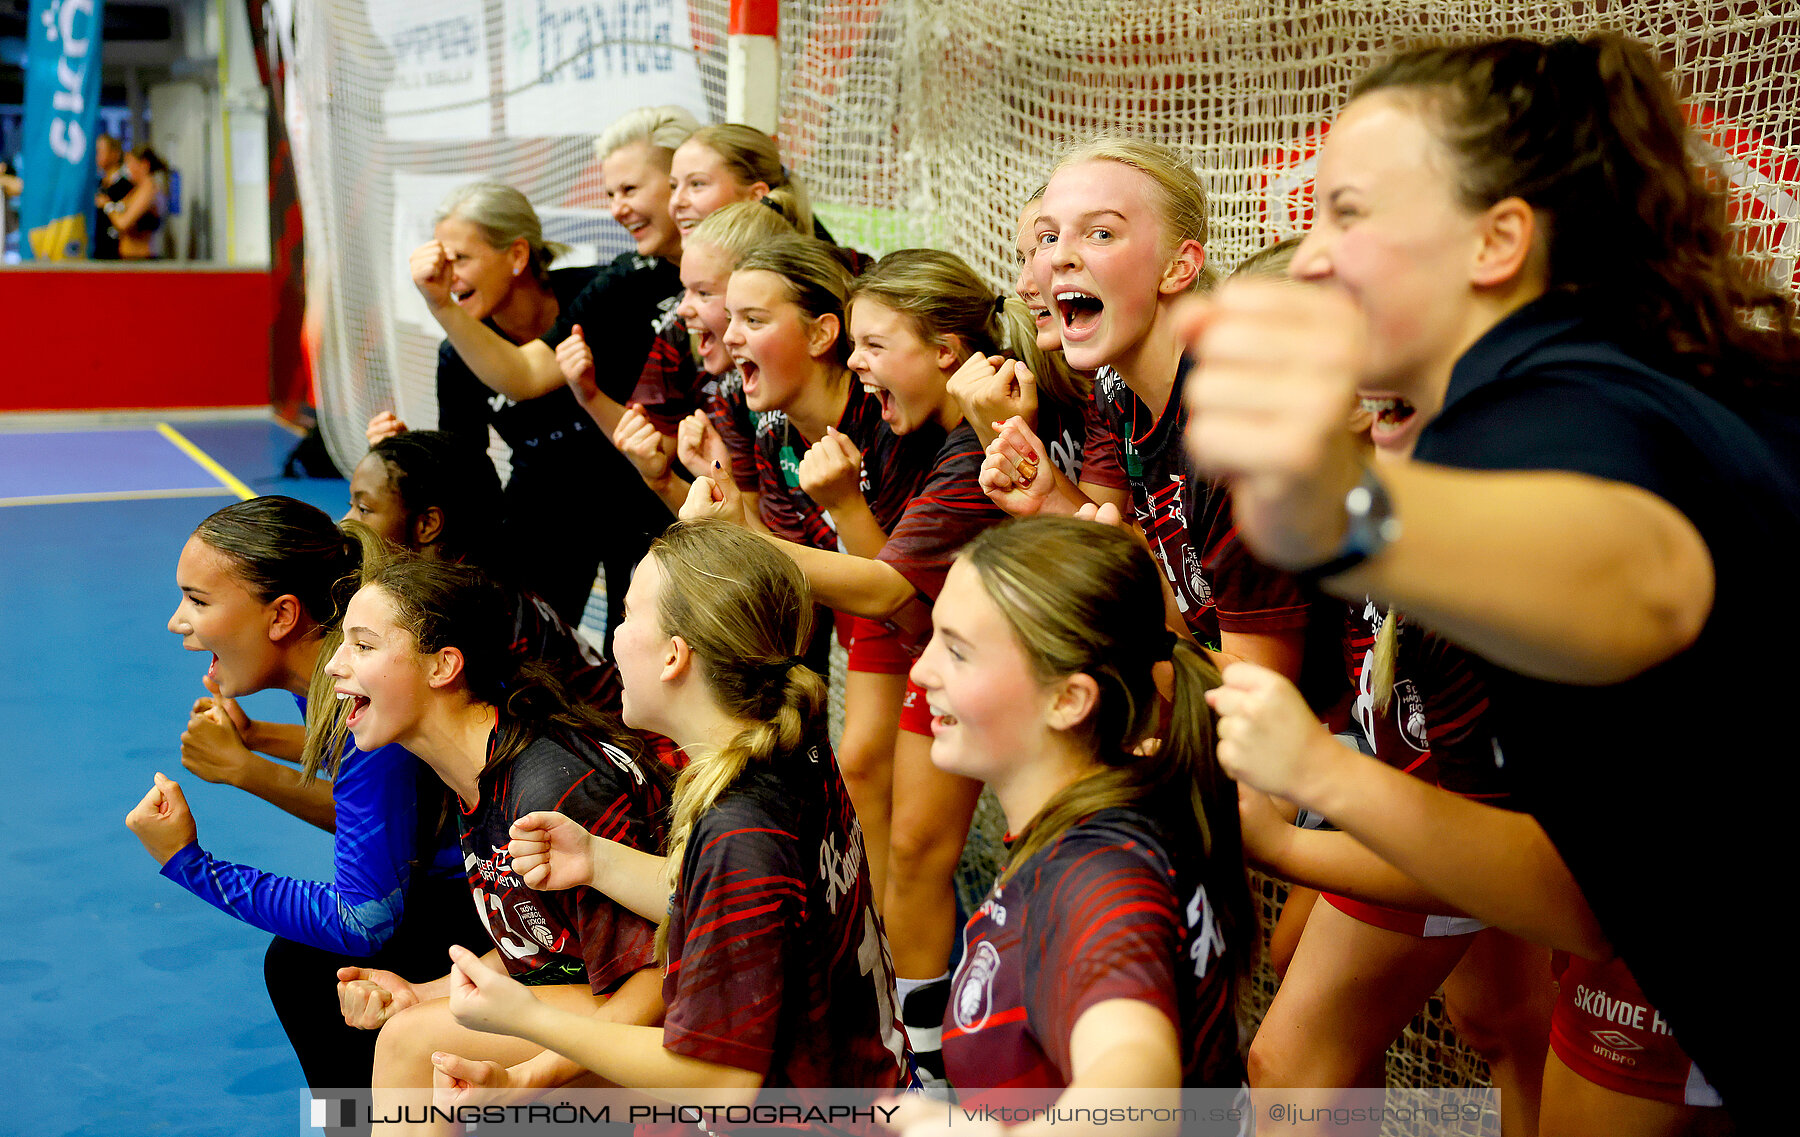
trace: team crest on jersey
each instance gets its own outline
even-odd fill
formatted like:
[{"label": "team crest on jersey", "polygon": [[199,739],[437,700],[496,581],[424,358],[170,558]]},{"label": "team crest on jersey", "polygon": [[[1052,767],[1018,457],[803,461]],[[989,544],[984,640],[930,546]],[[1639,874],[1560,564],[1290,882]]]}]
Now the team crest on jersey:
[{"label": "team crest on jersey", "polygon": [[1183,567],[1188,580],[1191,595],[1196,599],[1202,609],[1213,605],[1213,597],[1211,589],[1202,572],[1199,558],[1190,544],[1183,551]]},{"label": "team crest on jersey", "polygon": [[1402,739],[1415,750],[1423,752],[1429,749],[1429,735],[1423,699],[1416,686],[1411,680],[1398,680],[1394,686],[1393,699],[1395,718]]},{"label": "team crest on jersey", "polygon": [[546,924],[539,923],[532,926],[531,931],[534,938],[547,949],[552,947],[554,942],[554,934]]},{"label": "team crest on jersey", "polygon": [[957,1026],[965,1032],[978,1030],[984,1025],[992,1010],[992,985],[1000,964],[999,953],[990,941],[982,940],[975,948],[962,967],[954,999],[954,1013]]}]

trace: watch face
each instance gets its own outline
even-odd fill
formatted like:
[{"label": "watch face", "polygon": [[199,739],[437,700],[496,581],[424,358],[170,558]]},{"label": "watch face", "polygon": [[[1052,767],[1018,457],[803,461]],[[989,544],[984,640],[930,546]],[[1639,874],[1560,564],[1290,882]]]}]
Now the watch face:
[{"label": "watch face", "polygon": [[1345,504],[1347,519],[1345,539],[1340,554],[1359,554],[1365,557],[1380,551],[1398,534],[1398,522],[1393,516],[1391,499],[1372,468],[1365,467],[1362,478],[1346,495]]}]

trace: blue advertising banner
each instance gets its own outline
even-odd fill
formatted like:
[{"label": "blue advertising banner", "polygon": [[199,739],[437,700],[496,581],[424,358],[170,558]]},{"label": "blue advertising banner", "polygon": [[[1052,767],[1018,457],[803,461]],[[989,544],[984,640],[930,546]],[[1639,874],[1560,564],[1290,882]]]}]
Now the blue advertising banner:
[{"label": "blue advertising banner", "polygon": [[100,93],[101,23],[103,0],[31,0],[26,73],[26,107],[20,171],[25,185],[20,198],[21,258],[59,260],[86,257],[97,176],[92,150]]}]

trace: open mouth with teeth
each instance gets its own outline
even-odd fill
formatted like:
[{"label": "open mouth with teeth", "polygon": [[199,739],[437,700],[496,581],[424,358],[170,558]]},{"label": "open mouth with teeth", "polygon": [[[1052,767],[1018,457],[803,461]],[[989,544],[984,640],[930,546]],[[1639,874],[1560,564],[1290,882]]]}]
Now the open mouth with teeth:
[{"label": "open mouth with teeth", "polygon": [[1040,303],[1032,303],[1028,302],[1027,306],[1036,327],[1040,330],[1050,326],[1053,318],[1051,310],[1048,306]]},{"label": "open mouth with teeth", "polygon": [[335,694],[340,703],[349,702],[348,715],[346,721],[346,725],[353,730],[369,707],[370,701],[368,697],[339,689]]},{"label": "open mouth with teeth", "polygon": [[702,358],[712,354],[719,342],[718,338],[708,329],[704,325],[690,324],[686,329],[693,343],[694,349]]},{"label": "open mouth with teeth", "polygon": [[459,305],[464,304],[476,295],[475,289],[471,288],[467,288],[459,290],[453,289],[450,294],[453,301]]},{"label": "open mouth with teeth", "polygon": [[950,728],[959,724],[955,716],[936,707],[930,707],[932,725],[934,729]]},{"label": "open mouth with teeth", "polygon": [[1401,433],[1415,414],[1415,408],[1404,398],[1397,396],[1365,396],[1360,399],[1360,409],[1373,418],[1372,434],[1378,439]]},{"label": "open mouth with teeth", "polygon": [[898,408],[891,391],[883,387],[864,381],[862,385],[865,392],[879,400],[881,419],[892,425],[897,416]]},{"label": "open mouth with teeth", "polygon": [[733,360],[743,381],[743,389],[747,395],[754,392],[757,388],[760,375],[760,365],[753,360],[746,358],[733,356]]},{"label": "open mouth with teeth", "polygon": [[1097,297],[1084,291],[1071,289],[1057,292],[1055,298],[1064,331],[1080,335],[1092,330],[1097,323],[1104,308],[1103,302]]}]

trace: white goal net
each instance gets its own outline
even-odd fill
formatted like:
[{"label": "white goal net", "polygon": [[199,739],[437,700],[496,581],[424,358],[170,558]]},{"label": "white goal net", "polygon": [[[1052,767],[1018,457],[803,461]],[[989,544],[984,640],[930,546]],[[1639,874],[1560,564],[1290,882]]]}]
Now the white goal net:
[{"label": "white goal net", "polygon": [[[1322,131],[1357,76],[1392,50],[1418,42],[1515,34],[1547,39],[1609,27],[1651,43],[1688,99],[1702,158],[1728,178],[1745,249],[1792,291],[1800,272],[1800,4],[1793,0],[1573,0],[1087,0],[785,0],[781,13],[781,140],[788,165],[808,181],[824,219],[842,242],[876,254],[912,244],[959,252],[999,286],[1012,279],[1011,239],[1018,207],[1045,179],[1064,145],[1100,130],[1125,130],[1165,143],[1191,159],[1213,195],[1211,258],[1223,268],[1307,224],[1312,158]],[[406,252],[427,238],[430,210],[449,187],[480,177],[510,182],[528,194],[546,220],[547,234],[596,259],[626,246],[601,206],[593,138],[615,114],[640,103],[684,102],[705,122],[723,117],[727,0],[326,0],[294,7],[288,116],[301,178],[315,361],[326,442],[344,470],[363,452],[362,426],[374,410],[392,407],[416,427],[433,424],[436,327],[414,295],[406,270]],[[1442,1085],[1480,1079],[1479,1063],[1450,1043],[1441,1016],[1421,1019],[1393,1058],[1397,1085]]]}]

